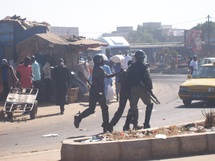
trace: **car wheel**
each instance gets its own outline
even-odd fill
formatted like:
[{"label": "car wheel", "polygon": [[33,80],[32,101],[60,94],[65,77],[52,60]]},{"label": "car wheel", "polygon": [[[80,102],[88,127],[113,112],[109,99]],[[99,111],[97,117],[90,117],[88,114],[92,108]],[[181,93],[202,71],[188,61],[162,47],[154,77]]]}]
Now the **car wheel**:
[{"label": "car wheel", "polygon": [[184,105],[187,106],[191,105],[192,100],[183,100]]}]

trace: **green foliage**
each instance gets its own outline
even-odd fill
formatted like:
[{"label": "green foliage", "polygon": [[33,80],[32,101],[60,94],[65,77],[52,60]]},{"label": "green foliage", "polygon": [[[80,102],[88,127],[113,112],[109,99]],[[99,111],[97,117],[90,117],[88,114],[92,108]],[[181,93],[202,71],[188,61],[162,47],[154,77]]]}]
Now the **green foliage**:
[{"label": "green foliage", "polygon": [[145,28],[141,26],[138,26],[137,30],[135,31],[133,31],[128,34],[128,39],[127,37],[128,42],[133,43],[153,43],[158,42],[156,38],[156,34],[157,36],[156,32],[157,32],[155,29]]},{"label": "green foliage", "polygon": [[[164,41],[167,36],[163,35],[162,36],[161,29],[150,28],[141,26],[142,25],[138,25],[137,30],[135,31],[130,32],[127,37],[128,42],[131,43],[153,43],[160,42]],[[207,37],[208,33],[215,33],[215,22],[209,21],[209,23],[207,21],[204,23],[200,23],[193,27],[192,29],[202,30],[203,34],[203,37]],[[208,23],[209,24],[209,28],[208,25]]]},{"label": "green foliage", "polygon": [[[192,28],[193,29],[201,30],[204,32],[202,33],[207,33],[208,31],[211,32],[215,32],[215,22],[209,21],[209,23],[206,21],[206,22],[202,24],[203,23],[197,24],[198,25]],[[208,24],[209,24],[209,28],[208,29]]]}]

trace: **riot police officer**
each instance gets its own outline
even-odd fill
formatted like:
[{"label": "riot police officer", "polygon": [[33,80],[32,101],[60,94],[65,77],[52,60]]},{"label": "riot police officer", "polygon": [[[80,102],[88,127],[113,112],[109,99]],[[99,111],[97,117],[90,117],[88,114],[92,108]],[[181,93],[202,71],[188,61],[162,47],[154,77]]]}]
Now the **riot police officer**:
[{"label": "riot police officer", "polygon": [[74,124],[77,129],[82,119],[94,113],[95,111],[96,104],[98,101],[102,110],[102,115],[103,121],[102,125],[103,129],[103,132],[105,132],[109,131],[109,118],[108,105],[106,104],[106,100],[104,92],[104,79],[113,77],[122,72],[122,71],[115,73],[109,75],[105,73],[102,67],[104,64],[103,56],[99,54],[97,55],[95,55],[93,59],[94,65],[94,67],[92,73],[92,82],[91,87],[89,93],[89,107],[81,113],[80,112],[75,115],[74,118]]},{"label": "riot police officer", "polygon": [[[150,128],[150,123],[149,125],[152,110],[153,108],[153,104],[151,101],[150,96],[146,93],[148,92],[152,92],[153,84],[152,86],[152,81],[150,77],[149,66],[148,64],[144,63],[145,54],[144,51],[140,50],[136,52],[135,53],[135,62],[133,63],[129,66],[127,71],[130,88],[130,108],[128,112],[127,119],[123,128],[124,131],[129,130],[129,125],[132,119],[134,125],[134,129],[139,129],[138,124],[138,109],[137,104],[140,97],[141,99],[146,106],[145,117],[143,128]],[[141,87],[144,84],[146,88]]]}]

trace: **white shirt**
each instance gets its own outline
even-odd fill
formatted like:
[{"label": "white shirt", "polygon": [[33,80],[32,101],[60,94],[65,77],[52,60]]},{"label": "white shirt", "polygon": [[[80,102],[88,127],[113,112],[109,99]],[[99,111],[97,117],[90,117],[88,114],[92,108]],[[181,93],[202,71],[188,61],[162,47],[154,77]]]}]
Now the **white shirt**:
[{"label": "white shirt", "polygon": [[43,67],[44,77],[44,79],[50,78],[51,80],[51,72],[50,65],[47,61]]},{"label": "white shirt", "polygon": [[128,67],[128,61],[132,59],[131,58],[128,54],[127,56],[124,56],[124,60],[122,64],[122,68],[126,70]]},{"label": "white shirt", "polygon": [[197,70],[198,68],[198,61],[195,61],[193,60],[191,61],[189,66],[192,66],[194,70]]}]

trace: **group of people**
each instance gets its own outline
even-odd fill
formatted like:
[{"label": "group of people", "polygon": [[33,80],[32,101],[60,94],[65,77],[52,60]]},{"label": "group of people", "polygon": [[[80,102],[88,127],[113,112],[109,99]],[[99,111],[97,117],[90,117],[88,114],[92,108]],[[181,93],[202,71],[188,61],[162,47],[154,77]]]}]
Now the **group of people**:
[{"label": "group of people", "polygon": [[[74,117],[74,126],[78,129],[82,120],[95,112],[96,105],[97,101],[101,107],[102,111],[102,115],[103,121],[102,125],[103,129],[103,132],[108,132],[106,131],[112,132],[114,127],[117,123],[122,115],[124,111],[128,99],[130,102],[130,109],[129,109],[123,130],[125,131],[130,129],[130,124],[133,124],[134,129],[146,128],[150,128],[150,120],[153,107],[153,104],[150,97],[148,93],[152,93],[153,86],[149,70],[149,65],[144,62],[145,55],[144,51],[140,50],[135,53],[135,61],[129,60],[127,62],[127,69],[122,69],[112,74],[107,74],[102,67],[104,64],[104,58],[100,55],[95,55],[93,58],[94,66],[92,72],[92,81],[90,90],[89,95],[89,107],[82,112],[78,112]],[[119,106],[110,122],[109,117],[108,106],[106,101],[105,92],[105,87],[104,82],[105,78],[110,78],[118,75],[120,85],[119,100]],[[145,119],[143,126],[138,125],[138,106],[137,106],[139,98],[140,98],[146,106]],[[146,88],[143,88],[143,83]]]},{"label": "group of people", "polygon": [[[39,103],[42,99],[49,101],[51,93],[53,92],[52,81],[54,78],[56,85],[55,84],[56,93],[56,104],[60,106],[60,113],[64,115],[64,105],[67,104],[67,91],[70,86],[71,81],[70,80],[70,76],[68,68],[64,64],[64,59],[60,58],[57,66],[55,66],[53,72],[51,69],[50,60],[47,60],[44,66],[42,68],[41,66],[36,60],[34,55],[30,56],[32,57],[27,56],[22,63],[20,63],[16,69],[8,63],[6,59],[2,59],[0,71],[1,78],[3,86],[2,99],[5,100],[11,88],[11,87],[28,88],[37,88],[39,92],[36,99]],[[45,98],[42,98],[43,97],[41,93],[42,77],[44,81],[44,88]]]}]

